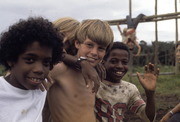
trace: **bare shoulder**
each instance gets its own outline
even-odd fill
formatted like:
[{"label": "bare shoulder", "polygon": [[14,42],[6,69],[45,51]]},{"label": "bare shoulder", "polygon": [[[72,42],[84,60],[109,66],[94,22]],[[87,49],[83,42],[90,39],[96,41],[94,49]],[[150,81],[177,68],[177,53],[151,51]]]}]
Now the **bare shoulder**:
[{"label": "bare shoulder", "polygon": [[50,76],[53,77],[51,78],[55,80],[56,78],[64,76],[62,75],[67,72],[68,68],[64,63],[59,63],[57,64],[56,64],[50,72]]}]

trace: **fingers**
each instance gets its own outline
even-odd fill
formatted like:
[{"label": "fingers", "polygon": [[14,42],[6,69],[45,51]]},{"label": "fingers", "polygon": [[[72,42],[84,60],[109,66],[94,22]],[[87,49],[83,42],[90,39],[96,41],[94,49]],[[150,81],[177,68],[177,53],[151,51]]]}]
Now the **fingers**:
[{"label": "fingers", "polygon": [[49,90],[49,84],[47,79],[45,79],[42,83],[42,84],[47,91]]},{"label": "fingers", "polygon": [[93,87],[92,88],[92,93],[96,93],[98,91],[100,84],[100,79],[97,78],[96,80],[85,79],[86,86],[88,89],[91,83]]},{"label": "fingers", "polygon": [[149,66],[149,70],[150,72],[154,72],[155,71],[154,68],[155,70],[154,64],[150,63],[147,65]]},{"label": "fingers", "polygon": [[44,89],[42,82],[39,86],[39,88],[42,92],[45,91],[45,87]]},{"label": "fingers", "polygon": [[87,88],[91,85],[90,84],[91,81],[88,77],[84,76],[85,83]]},{"label": "fingers", "polygon": [[52,85],[54,82],[50,75],[47,76],[47,81],[51,83]]},{"label": "fingers", "polygon": [[144,66],[145,70],[145,73],[150,73],[156,76],[157,77],[158,77],[160,70],[159,68],[156,68],[154,64],[150,63],[149,64]]},{"label": "fingers", "polygon": [[148,66],[146,65],[144,66],[145,72],[148,72]]},{"label": "fingers", "polygon": [[95,81],[97,82],[93,81],[94,83],[94,87],[92,89],[92,93],[97,93],[98,90],[100,86],[100,78],[99,80]]},{"label": "fingers", "polygon": [[157,74],[154,72],[156,72],[154,64],[152,64],[151,62],[147,65],[145,65],[145,71],[146,73],[150,73]]},{"label": "fingers", "polygon": [[52,78],[49,76],[46,78],[45,79],[42,83],[43,87],[48,91],[50,87],[51,87],[54,82]]},{"label": "fingers", "polygon": [[98,64],[96,67],[96,72],[97,70],[99,77],[100,75],[101,80],[105,79],[106,77],[106,71],[105,67],[101,64]]}]

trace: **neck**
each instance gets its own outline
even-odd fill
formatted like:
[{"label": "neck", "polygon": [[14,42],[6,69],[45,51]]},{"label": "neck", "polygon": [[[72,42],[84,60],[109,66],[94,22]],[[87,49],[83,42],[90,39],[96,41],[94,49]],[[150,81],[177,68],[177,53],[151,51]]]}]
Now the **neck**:
[{"label": "neck", "polygon": [[105,80],[105,82],[109,82],[108,83],[113,85],[114,83],[114,85],[117,84],[121,83],[121,79],[119,80],[114,80],[107,77]]}]

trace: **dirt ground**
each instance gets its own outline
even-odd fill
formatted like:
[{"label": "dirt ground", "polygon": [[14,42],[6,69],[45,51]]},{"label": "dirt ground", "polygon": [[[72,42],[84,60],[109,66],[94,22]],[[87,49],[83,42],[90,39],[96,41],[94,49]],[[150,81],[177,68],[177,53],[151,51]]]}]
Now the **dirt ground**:
[{"label": "dirt ground", "polygon": [[[162,117],[163,116],[169,111],[176,105],[179,103],[180,99],[180,97],[176,95],[166,95],[156,94],[156,99],[155,97],[156,101],[156,121],[154,122],[159,122]],[[126,112],[124,122],[142,122],[139,118],[139,117],[129,112]],[[145,101],[145,95],[142,95],[142,96]]]}]

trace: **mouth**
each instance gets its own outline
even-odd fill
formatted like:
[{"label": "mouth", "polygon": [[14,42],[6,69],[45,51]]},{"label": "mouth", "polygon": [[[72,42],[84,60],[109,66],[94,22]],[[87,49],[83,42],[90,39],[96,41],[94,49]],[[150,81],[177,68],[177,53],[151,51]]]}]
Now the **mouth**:
[{"label": "mouth", "polygon": [[27,79],[29,80],[31,84],[37,85],[41,84],[44,80],[43,78],[36,78],[30,77],[32,78],[28,77]]},{"label": "mouth", "polygon": [[117,71],[113,72],[114,75],[119,78],[123,77],[124,73],[125,72],[120,71]]},{"label": "mouth", "polygon": [[88,61],[91,63],[93,63],[97,61],[99,59],[95,58],[88,58]]}]

